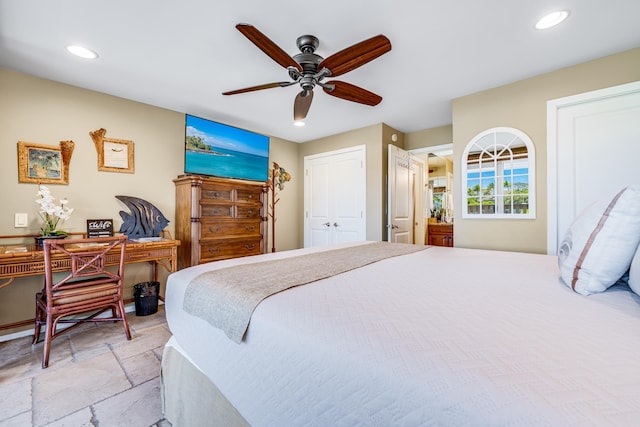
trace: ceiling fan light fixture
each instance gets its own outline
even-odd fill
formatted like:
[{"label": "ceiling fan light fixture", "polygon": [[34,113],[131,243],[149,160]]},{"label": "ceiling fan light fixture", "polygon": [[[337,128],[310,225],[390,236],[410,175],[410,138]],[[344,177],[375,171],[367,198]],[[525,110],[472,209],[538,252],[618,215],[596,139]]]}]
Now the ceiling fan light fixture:
[{"label": "ceiling fan light fixture", "polygon": [[313,35],[304,35],[297,38],[297,46],[301,52],[292,57],[256,28],[249,24],[236,24],[237,29],[257,47],[273,60],[286,69],[292,81],[270,83],[231,91],[223,92],[223,95],[231,95],[278,87],[284,87],[297,84],[303,89],[297,95],[294,101],[294,125],[303,126],[313,98],[315,85],[321,86],[325,92],[335,97],[349,101],[372,106],[376,105],[382,100],[380,96],[354,85],[340,81],[320,82],[328,76],[339,76],[359,67],[375,59],[391,50],[391,43],[384,35],[375,36],[335,53],[327,58],[323,58],[314,52],[319,45],[319,40]]},{"label": "ceiling fan light fixture", "polygon": [[565,20],[569,15],[569,10],[562,10],[560,11],[556,11],[548,14],[543,17],[536,23],[535,28],[541,30],[550,28],[555,26],[559,24]]},{"label": "ceiling fan light fixture", "polygon": [[98,59],[98,54],[94,51],[79,45],[70,45],[65,49],[71,53],[76,56],[86,59]]}]

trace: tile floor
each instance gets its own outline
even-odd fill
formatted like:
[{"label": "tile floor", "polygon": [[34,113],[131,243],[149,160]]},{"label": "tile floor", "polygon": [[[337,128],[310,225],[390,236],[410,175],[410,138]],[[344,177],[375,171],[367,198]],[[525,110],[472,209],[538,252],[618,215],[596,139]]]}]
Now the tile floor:
[{"label": "tile floor", "polygon": [[134,312],[128,314],[133,340],[127,341],[121,323],[86,324],[53,341],[48,369],[41,369],[42,343],[32,346],[30,336],[0,343],[0,427],[51,426],[91,427],[127,426],[144,427],[167,427],[171,424],[163,419],[160,392],[160,364],[163,347],[170,336],[162,305],[156,314],[137,317]]}]

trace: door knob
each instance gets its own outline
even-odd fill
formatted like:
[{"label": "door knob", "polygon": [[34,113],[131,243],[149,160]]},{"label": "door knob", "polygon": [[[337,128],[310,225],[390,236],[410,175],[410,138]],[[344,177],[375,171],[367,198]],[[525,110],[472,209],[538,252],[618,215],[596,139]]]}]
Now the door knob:
[{"label": "door knob", "polygon": [[324,226],[329,227],[330,227],[330,223],[328,222],[327,222],[323,224]]},{"label": "door knob", "polygon": [[338,227],[340,225],[336,222],[334,222],[333,226],[336,227]]}]

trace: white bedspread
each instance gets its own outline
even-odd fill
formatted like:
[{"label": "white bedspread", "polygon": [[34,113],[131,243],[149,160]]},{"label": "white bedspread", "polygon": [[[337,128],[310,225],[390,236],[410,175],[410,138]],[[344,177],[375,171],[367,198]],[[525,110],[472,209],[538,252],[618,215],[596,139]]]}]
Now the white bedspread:
[{"label": "white bedspread", "polygon": [[451,248],[435,247],[425,251],[383,261],[305,286],[297,287],[267,298],[255,310],[244,343],[237,345],[205,321],[182,311],[184,292],[191,278],[209,269],[320,250],[301,250],[216,262],[179,271],[169,277],[165,301],[168,324],[178,343],[252,426],[341,425],[417,426],[426,425],[636,426],[640,420],[640,299],[624,287],[615,287],[602,294],[587,296],[576,294],[559,282],[555,256]]}]

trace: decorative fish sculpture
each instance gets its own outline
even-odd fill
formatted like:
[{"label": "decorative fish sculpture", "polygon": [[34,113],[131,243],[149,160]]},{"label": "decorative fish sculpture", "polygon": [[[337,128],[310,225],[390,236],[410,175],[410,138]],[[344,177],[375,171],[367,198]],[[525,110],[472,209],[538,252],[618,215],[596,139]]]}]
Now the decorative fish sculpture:
[{"label": "decorative fish sculpture", "polygon": [[159,209],[150,203],[142,199],[136,197],[119,195],[115,197],[121,201],[130,209],[131,213],[120,211],[119,213],[123,221],[123,223],[120,229],[120,233],[126,234],[129,238],[154,237],[159,237],[163,229],[167,226],[170,221],[163,215]]}]

